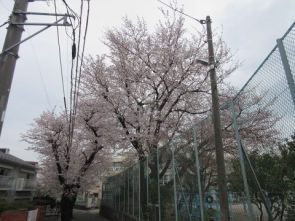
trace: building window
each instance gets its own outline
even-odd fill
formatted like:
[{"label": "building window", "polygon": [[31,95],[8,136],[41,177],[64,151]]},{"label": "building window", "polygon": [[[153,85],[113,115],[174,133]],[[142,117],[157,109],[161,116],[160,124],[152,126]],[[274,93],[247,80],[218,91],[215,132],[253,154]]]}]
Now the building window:
[{"label": "building window", "polygon": [[167,184],[172,178],[172,176],[170,175],[164,175],[164,179],[163,180],[164,184]]},{"label": "building window", "polygon": [[113,170],[117,171],[122,169],[122,162],[113,162],[113,165],[112,170]]},{"label": "building window", "polygon": [[26,178],[27,179],[33,179],[33,174],[27,173]]},{"label": "building window", "polygon": [[0,175],[3,176],[9,176],[11,172],[11,170],[6,168],[0,168]]}]

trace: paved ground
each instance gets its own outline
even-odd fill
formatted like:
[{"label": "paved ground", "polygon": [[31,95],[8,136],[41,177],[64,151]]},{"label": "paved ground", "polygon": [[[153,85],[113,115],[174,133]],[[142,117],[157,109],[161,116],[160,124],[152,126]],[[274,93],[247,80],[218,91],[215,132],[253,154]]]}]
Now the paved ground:
[{"label": "paved ground", "polygon": [[[75,221],[110,221],[99,215],[99,211],[98,209],[86,210],[80,210],[74,209],[74,215]],[[45,217],[44,221],[58,221],[59,219],[59,217],[57,216],[52,216],[50,217]]]}]

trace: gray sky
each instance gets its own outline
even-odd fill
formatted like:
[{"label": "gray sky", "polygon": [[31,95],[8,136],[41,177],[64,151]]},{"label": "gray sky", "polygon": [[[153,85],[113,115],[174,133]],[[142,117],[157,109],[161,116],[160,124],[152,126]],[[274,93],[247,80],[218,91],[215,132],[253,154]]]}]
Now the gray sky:
[{"label": "gray sky", "polygon": [[[240,61],[244,61],[243,67],[236,71],[230,79],[233,83],[241,88],[273,48],[276,43],[276,39],[281,38],[295,20],[295,0],[246,0],[242,1],[234,0],[178,0],[178,5],[183,5],[185,13],[198,19],[205,19],[206,15],[211,15],[213,30],[223,31],[224,39],[233,52],[237,51],[236,56]],[[63,105],[63,98],[56,29],[54,26],[21,45],[16,67],[0,142],[0,148],[9,148],[11,154],[25,160],[37,161],[37,153],[25,150],[29,145],[24,142],[20,142],[20,133],[24,133],[29,128],[29,124],[45,110],[50,110],[55,107],[58,111]],[[130,18],[143,17],[147,22],[151,30],[157,21],[162,18],[158,7],[168,8],[156,0],[90,0],[90,17],[86,45],[86,55],[93,55],[105,53],[106,49],[100,41],[105,28],[114,26],[119,27],[122,23],[122,17],[126,15]],[[64,81],[67,99],[69,98],[69,79],[71,63],[71,39],[67,36],[66,31],[71,32],[71,28],[59,28]],[[54,13],[53,1],[49,1],[49,5],[44,1],[29,2],[28,12],[39,12]],[[7,21],[13,7],[14,0],[0,0],[0,25]],[[33,16],[29,15],[27,22],[42,22],[53,23],[55,17]],[[22,38],[27,37],[43,27],[26,26]],[[188,30],[194,28],[201,30],[202,26],[190,18],[186,18]],[[67,0],[69,4],[75,12],[80,13],[80,0]],[[6,33],[6,26],[0,28],[0,42],[3,46]],[[56,0],[58,9],[65,14],[65,8],[60,0]],[[88,2],[84,1],[84,9]],[[168,0],[161,1],[169,4]]]}]

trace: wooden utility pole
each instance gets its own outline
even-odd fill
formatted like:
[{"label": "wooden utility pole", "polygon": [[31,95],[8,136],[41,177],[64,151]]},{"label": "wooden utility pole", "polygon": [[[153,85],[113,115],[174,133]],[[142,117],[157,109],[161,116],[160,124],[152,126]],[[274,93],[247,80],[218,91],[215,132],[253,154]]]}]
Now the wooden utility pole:
[{"label": "wooden utility pole", "polygon": [[[220,205],[221,221],[230,221],[229,212],[228,199],[227,188],[225,168],[224,153],[222,139],[221,125],[220,116],[219,104],[217,86],[216,79],[215,62],[212,37],[211,22],[210,16],[206,17],[207,36],[209,56],[210,74],[211,85],[212,99],[213,119],[214,127],[215,141],[217,169],[218,185],[219,203]],[[211,65],[215,65],[212,68]]]},{"label": "wooden utility pole", "polygon": [[[10,24],[8,28],[2,52],[0,56],[0,137],[2,129],[9,96],[11,88],[16,61],[18,57],[19,45],[16,46],[6,51],[5,50],[16,44],[21,41],[22,32],[24,32],[23,25],[14,25]],[[13,7],[13,12],[26,12],[28,5],[28,0],[15,0],[14,9]],[[12,13],[10,18],[10,22],[19,23],[24,23],[26,19],[26,16],[22,14],[18,14]]]}]

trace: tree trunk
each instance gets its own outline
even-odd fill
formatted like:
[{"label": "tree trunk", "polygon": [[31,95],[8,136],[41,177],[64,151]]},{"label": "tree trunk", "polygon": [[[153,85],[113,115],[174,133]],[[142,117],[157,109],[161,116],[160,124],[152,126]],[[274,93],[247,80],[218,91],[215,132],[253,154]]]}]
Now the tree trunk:
[{"label": "tree trunk", "polygon": [[69,189],[69,187],[67,187],[62,195],[61,200],[61,221],[69,221],[73,219],[73,210],[74,206],[77,196],[77,191],[74,190],[74,188]]}]

